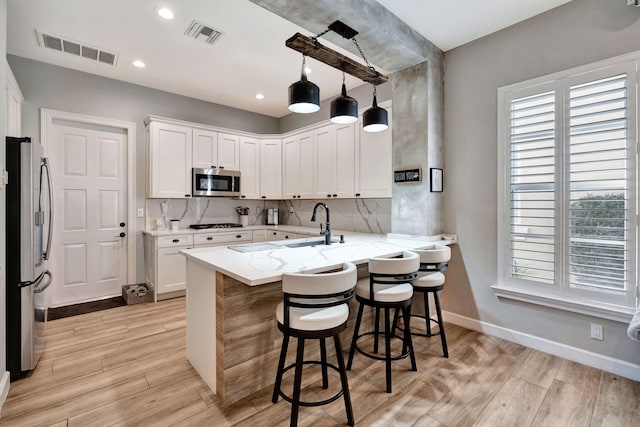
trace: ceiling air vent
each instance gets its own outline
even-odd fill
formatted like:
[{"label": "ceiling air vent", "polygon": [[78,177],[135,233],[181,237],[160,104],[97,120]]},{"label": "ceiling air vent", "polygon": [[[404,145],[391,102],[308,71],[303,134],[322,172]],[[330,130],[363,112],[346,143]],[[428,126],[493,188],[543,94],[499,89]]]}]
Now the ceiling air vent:
[{"label": "ceiling air vent", "polygon": [[222,32],[207,26],[198,22],[199,21],[194,20],[190,25],[185,32],[185,35],[192,37],[196,39],[201,40],[209,44],[213,44],[222,34]]},{"label": "ceiling air vent", "polygon": [[111,65],[116,65],[117,59],[117,54],[105,50],[100,48],[66,38],[43,33],[37,30],[36,31],[37,40],[40,46],[67,53]]}]

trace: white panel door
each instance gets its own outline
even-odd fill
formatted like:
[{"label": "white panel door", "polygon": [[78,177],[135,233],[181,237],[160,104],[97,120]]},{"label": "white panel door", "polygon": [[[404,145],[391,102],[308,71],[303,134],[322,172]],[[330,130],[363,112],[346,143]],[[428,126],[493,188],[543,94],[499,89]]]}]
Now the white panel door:
[{"label": "white panel door", "polygon": [[254,138],[242,137],[240,141],[240,165],[239,169],[241,173],[241,198],[246,199],[258,199],[260,195],[260,141]]},{"label": "white panel door", "polygon": [[54,281],[51,287],[52,307],[66,305],[120,295],[122,285],[126,284],[127,260],[127,241],[125,224],[127,212],[126,137],[123,133],[59,125],[54,125],[54,139],[48,146],[51,158],[54,188],[54,204],[56,208],[51,265]]},{"label": "white panel door", "polygon": [[199,129],[193,129],[193,147],[192,151],[193,163],[193,168],[199,168],[208,169],[217,166],[218,135],[217,132],[213,132]]},{"label": "white panel door", "polygon": [[218,134],[217,155],[217,163],[214,164],[219,168],[230,170],[239,170],[239,141],[240,139],[238,135],[220,133]]},{"label": "white panel door", "polygon": [[260,193],[262,199],[280,199],[282,192],[282,150],[281,152],[282,142],[280,139],[265,139],[260,141]]}]

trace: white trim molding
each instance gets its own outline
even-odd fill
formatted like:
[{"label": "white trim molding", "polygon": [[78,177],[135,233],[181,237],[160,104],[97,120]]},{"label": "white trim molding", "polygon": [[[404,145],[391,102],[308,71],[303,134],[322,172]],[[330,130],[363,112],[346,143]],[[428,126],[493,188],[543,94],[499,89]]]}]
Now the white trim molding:
[{"label": "white trim molding", "polygon": [[47,145],[53,134],[53,124],[54,120],[61,120],[117,128],[125,130],[127,135],[127,199],[128,203],[127,224],[127,234],[129,237],[127,244],[128,259],[127,278],[128,284],[136,283],[136,224],[137,220],[136,209],[136,201],[137,199],[135,190],[136,172],[136,123],[109,118],[41,108],[40,138],[42,144],[46,149]]},{"label": "white trim molding", "polygon": [[540,293],[535,293],[529,290],[520,290],[514,287],[496,286],[491,287],[497,297],[529,303],[582,314],[628,324],[631,320],[635,311],[631,308],[617,306],[601,302],[593,303],[583,300],[575,299],[565,296],[556,296]]},{"label": "white trim molding", "polygon": [[7,371],[5,371],[2,376],[0,380],[0,411],[1,411],[8,394],[10,386],[10,373]]},{"label": "white trim molding", "polygon": [[640,365],[635,364],[568,345],[510,329],[450,312],[444,311],[443,316],[446,322],[485,334],[493,336],[553,355],[618,375],[636,381],[640,381]]}]

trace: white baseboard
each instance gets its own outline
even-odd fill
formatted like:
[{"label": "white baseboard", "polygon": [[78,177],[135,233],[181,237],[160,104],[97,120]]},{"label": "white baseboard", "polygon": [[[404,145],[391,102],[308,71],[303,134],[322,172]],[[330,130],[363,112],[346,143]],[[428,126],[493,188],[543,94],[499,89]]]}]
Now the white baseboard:
[{"label": "white baseboard", "polygon": [[510,341],[537,350],[605,371],[636,381],[640,381],[640,365],[635,364],[568,345],[510,329],[450,312],[443,311],[443,316],[445,321],[462,327]]},{"label": "white baseboard", "polygon": [[2,408],[7,396],[9,391],[10,381],[10,373],[7,371],[5,371],[2,376],[0,380],[0,413],[2,409]]}]

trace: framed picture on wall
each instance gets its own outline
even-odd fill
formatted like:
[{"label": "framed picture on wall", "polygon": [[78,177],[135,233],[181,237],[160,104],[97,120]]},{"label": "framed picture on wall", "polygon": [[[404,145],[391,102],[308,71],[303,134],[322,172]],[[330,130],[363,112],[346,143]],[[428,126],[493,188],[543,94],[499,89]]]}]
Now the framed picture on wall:
[{"label": "framed picture on wall", "polygon": [[443,192],[443,169],[439,168],[430,168],[430,192]]}]

